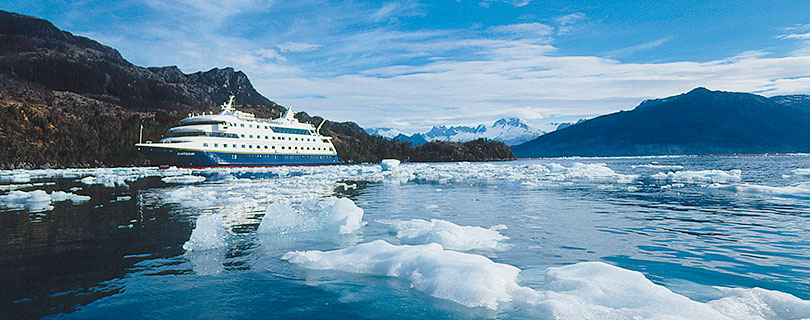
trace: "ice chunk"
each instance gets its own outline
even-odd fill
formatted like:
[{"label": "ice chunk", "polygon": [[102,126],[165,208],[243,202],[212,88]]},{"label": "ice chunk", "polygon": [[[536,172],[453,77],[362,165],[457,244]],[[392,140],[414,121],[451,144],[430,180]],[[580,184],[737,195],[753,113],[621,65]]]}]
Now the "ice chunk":
[{"label": "ice chunk", "polygon": [[675,182],[699,184],[722,183],[735,183],[741,181],[741,170],[737,169],[725,171],[721,170],[705,170],[691,171],[691,170],[671,172],[660,172],[651,176],[651,178],[658,180],[663,180]]},{"label": "ice chunk", "polygon": [[71,193],[59,191],[54,191],[50,194],[52,202],[68,201],[68,200],[75,204],[89,201],[91,198],[90,196],[78,195]]},{"label": "ice chunk", "polygon": [[355,273],[402,278],[408,281],[416,289],[434,297],[449,300],[470,307],[484,307],[495,310],[500,303],[511,301],[515,295],[534,295],[534,290],[516,284],[520,269],[510,265],[497,263],[483,256],[447,250],[438,244],[416,245],[392,245],[382,240],[370,242],[332,251],[296,251],[287,253],[281,258],[308,269],[335,270]]},{"label": "ice chunk", "polygon": [[553,181],[582,181],[620,183],[633,183],[638,177],[638,175],[628,175],[616,173],[604,163],[575,163],[568,167],[554,163],[546,165],[549,170],[548,177]]},{"label": "ice chunk", "polygon": [[161,179],[164,183],[175,184],[192,184],[201,182],[206,180],[206,178],[201,176],[189,175],[183,175],[180,176],[165,177]]},{"label": "ice chunk", "polygon": [[42,190],[36,190],[28,192],[24,191],[15,190],[10,192],[6,195],[0,196],[0,202],[11,204],[17,204],[40,203],[42,202],[49,203],[52,201],[50,195],[46,191]]},{"label": "ice chunk", "polygon": [[683,166],[679,165],[668,165],[648,164],[643,164],[641,165],[632,165],[633,168],[647,168],[665,170],[679,170],[684,168]]},{"label": "ice chunk", "polygon": [[629,270],[599,262],[583,262],[571,265],[547,268],[547,290],[540,293],[540,299],[532,303],[549,318],[566,319],[755,319],[797,319],[810,317],[810,301],[805,301],[786,293],[758,288],[749,289],[729,288],[719,288],[723,297],[707,303],[695,301],[652,282],[639,272]]},{"label": "ice chunk", "polygon": [[395,220],[379,220],[380,223],[388,225],[390,231],[396,233],[396,237],[403,243],[408,244],[418,244],[439,243],[446,249],[463,251],[493,249],[498,249],[503,247],[501,241],[509,238],[492,228],[488,229],[475,226],[460,226],[448,221],[437,219],[432,219],[428,221],[420,219],[407,220],[409,221]]},{"label": "ice chunk", "polygon": [[350,199],[330,197],[323,199],[316,199],[304,202],[299,211],[288,205],[276,202],[269,205],[258,229],[258,233],[274,233],[278,234],[308,232],[318,231],[335,232],[342,234],[349,234],[358,231],[363,225],[362,218],[365,211],[355,205]]},{"label": "ice chunk", "polygon": [[30,174],[26,173],[14,173],[16,174],[4,175],[0,176],[0,182],[21,183],[26,183],[30,182],[31,178]]},{"label": "ice chunk", "polygon": [[112,173],[110,174],[106,174],[97,176],[88,176],[83,178],[79,180],[82,184],[89,185],[103,185],[108,188],[114,188],[117,186],[122,186],[127,187],[126,179],[130,177],[123,175],[117,175]]},{"label": "ice chunk", "polygon": [[674,319],[727,319],[722,314],[705,304],[693,301],[684,296],[676,294],[664,287],[653,283],[639,272],[624,269],[599,262],[584,262],[566,266],[549,268],[546,273],[548,290],[544,298],[536,302],[538,308],[548,314],[550,318],[565,319],[659,319],[663,318]]},{"label": "ice chunk", "polygon": [[792,171],[793,174],[799,176],[806,176],[804,177],[810,176],[810,168],[799,168],[797,169],[792,170]]},{"label": "ice chunk", "polygon": [[776,196],[785,196],[806,197],[810,196],[810,184],[804,183],[793,186],[786,186],[778,187],[774,186],[760,185],[743,183],[734,185],[716,184],[709,185],[708,187],[718,189],[731,191],[739,193],[751,193],[768,194]]},{"label": "ice chunk", "polygon": [[782,292],[757,288],[748,289],[736,288],[718,288],[726,297],[709,302],[711,307],[721,312],[732,319],[806,319],[810,318],[810,301],[802,300],[792,295]]},{"label": "ice chunk", "polygon": [[395,169],[400,165],[400,161],[396,159],[383,159],[380,164],[383,171],[390,171]]},{"label": "ice chunk", "polygon": [[226,246],[225,238],[226,234],[222,221],[222,216],[214,214],[208,214],[206,215],[200,215],[197,219],[195,228],[193,230],[189,240],[183,245],[183,248],[188,251],[198,251],[214,249]]},{"label": "ice chunk", "polygon": [[53,209],[52,202],[70,201],[74,204],[80,204],[89,201],[91,197],[60,191],[54,191],[50,194],[43,190],[25,191],[14,190],[5,195],[0,196],[0,206],[15,208],[26,208],[30,211],[34,212],[43,211],[48,211]]}]

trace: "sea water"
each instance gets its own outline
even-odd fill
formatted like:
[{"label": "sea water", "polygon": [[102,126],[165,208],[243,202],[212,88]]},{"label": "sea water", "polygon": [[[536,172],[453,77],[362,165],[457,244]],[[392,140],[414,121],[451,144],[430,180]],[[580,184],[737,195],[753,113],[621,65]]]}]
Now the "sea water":
[{"label": "sea water", "polygon": [[510,318],[793,319],[810,317],[810,155],[780,156],[588,158],[532,160],[486,163],[405,163],[384,169],[378,164],[332,166],[202,170],[141,168],[0,171],[0,318],[134,319],[349,318]]}]

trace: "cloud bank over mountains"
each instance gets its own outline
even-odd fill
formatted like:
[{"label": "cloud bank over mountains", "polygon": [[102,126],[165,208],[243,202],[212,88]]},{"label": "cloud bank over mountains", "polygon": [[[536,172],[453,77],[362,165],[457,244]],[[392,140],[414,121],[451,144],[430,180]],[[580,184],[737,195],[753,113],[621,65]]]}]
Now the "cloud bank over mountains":
[{"label": "cloud bank over mountains", "polygon": [[[531,1],[494,1],[436,4],[405,0],[383,3],[189,0],[151,1],[125,1],[114,4],[96,1],[62,4],[60,10],[46,10],[47,2],[12,1],[7,9],[47,17],[60,27],[86,35],[119,49],[127,59],[141,65],[178,65],[185,73],[216,66],[233,66],[246,72],[261,93],[280,103],[337,120],[355,120],[365,127],[391,127],[423,130],[436,125],[469,125],[506,117],[520,117],[537,126],[557,119],[570,120],[631,108],[644,99],[672,95],[699,86],[720,90],[751,92],[767,95],[808,93],[810,86],[810,26],[802,24],[771,26],[770,36],[763,36],[761,42],[770,45],[739,51],[722,47],[696,47],[694,51],[711,51],[702,59],[665,55],[688,42],[691,30],[674,27],[671,34],[637,40],[601,50],[598,44],[619,36],[619,32],[644,32],[644,21],[626,30],[612,26],[605,13],[546,9]],[[457,12],[467,13],[467,17],[453,18]],[[577,51],[593,42],[585,54]]]}]

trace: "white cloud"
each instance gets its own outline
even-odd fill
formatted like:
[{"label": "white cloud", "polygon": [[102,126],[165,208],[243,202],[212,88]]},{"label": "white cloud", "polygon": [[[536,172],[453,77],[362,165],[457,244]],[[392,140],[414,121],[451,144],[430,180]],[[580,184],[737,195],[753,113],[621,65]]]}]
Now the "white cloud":
[{"label": "white cloud", "polygon": [[254,55],[270,60],[273,60],[281,62],[286,62],[287,60],[286,58],[277,51],[273,49],[259,49],[254,51],[253,50]]},{"label": "white cloud", "polygon": [[[808,92],[810,87],[810,55],[797,52],[784,57],[776,57],[764,52],[750,51],[711,61],[680,61],[661,63],[629,63],[603,56],[567,55],[554,46],[554,36],[564,26],[577,25],[588,18],[580,14],[563,15],[549,24],[523,23],[480,28],[408,30],[389,19],[402,15],[403,2],[383,6],[358,3],[310,3],[303,0],[295,3],[275,3],[268,14],[279,19],[239,25],[245,11],[236,8],[223,11],[233,17],[220,22],[229,27],[214,27],[200,17],[182,13],[177,20],[148,19],[94,31],[91,36],[119,49],[125,57],[140,65],[176,65],[187,72],[230,66],[244,71],[259,91],[272,100],[338,121],[356,120],[361,126],[421,129],[440,124],[448,125],[486,123],[505,116],[520,116],[539,126],[547,124],[550,119],[577,119],[634,107],[642,100],[679,94],[701,85],[716,90],[766,92],[770,95]],[[674,38],[665,37],[627,47],[622,54],[654,49]],[[802,42],[800,35],[810,30],[786,30],[785,40]],[[378,13],[390,18],[381,24],[373,16]]]},{"label": "white cloud", "polygon": [[568,34],[574,30],[575,25],[587,19],[587,16],[583,13],[578,12],[559,17],[554,19],[557,26],[557,30],[558,34]]},{"label": "white cloud", "polygon": [[786,34],[778,36],[778,38],[782,39],[797,40],[810,40],[810,32],[806,33],[794,34]]},{"label": "white cloud", "polygon": [[[777,36],[777,38],[787,40],[793,40],[799,42],[799,48],[793,51],[793,55],[805,56],[810,55],[810,31],[805,33],[792,33],[784,34]],[[787,28],[785,28],[786,31],[799,32],[804,32],[810,30],[810,23],[805,25],[799,25]]]},{"label": "white cloud", "polygon": [[317,49],[322,46],[319,44],[304,43],[296,42],[289,42],[289,41],[276,45],[282,53],[293,52],[305,52]]},{"label": "white cloud", "polygon": [[516,7],[522,7],[528,5],[533,0],[484,0],[480,2],[480,6],[487,7],[492,3],[501,2],[506,3],[512,5]]},{"label": "white cloud", "polygon": [[524,37],[544,37],[548,36],[553,32],[554,28],[545,24],[537,23],[518,23],[520,24],[501,25],[488,28],[489,32],[493,33],[511,35],[521,38]]},{"label": "white cloud", "polygon": [[608,56],[613,57],[619,57],[626,56],[642,51],[644,51],[656,48],[668,42],[674,38],[671,36],[658,39],[649,41],[639,44],[615,50],[608,52]]},{"label": "white cloud", "polygon": [[588,17],[583,13],[581,13],[577,12],[579,13],[574,13],[559,17],[554,19],[557,24],[562,26],[569,25],[573,24],[582,20],[586,19]]}]

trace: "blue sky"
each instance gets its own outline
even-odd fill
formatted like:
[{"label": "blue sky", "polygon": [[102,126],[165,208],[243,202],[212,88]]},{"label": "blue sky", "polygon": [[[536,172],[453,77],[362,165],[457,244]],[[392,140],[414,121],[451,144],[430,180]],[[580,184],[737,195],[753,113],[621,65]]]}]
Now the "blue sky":
[{"label": "blue sky", "polygon": [[518,116],[543,129],[551,123],[632,108],[644,99],[674,95],[701,85],[716,90],[753,92],[768,95],[810,92],[810,1],[586,1],[488,0],[468,1],[336,1],[206,0],[76,1],[0,0],[1,9],[46,18],[62,29],[92,38],[118,49],[126,59],[140,66],[178,65],[185,73],[229,66],[245,71],[260,92],[276,102],[332,119],[357,121],[363,127],[392,127],[414,132],[439,124],[448,125],[490,123],[501,117]]}]

